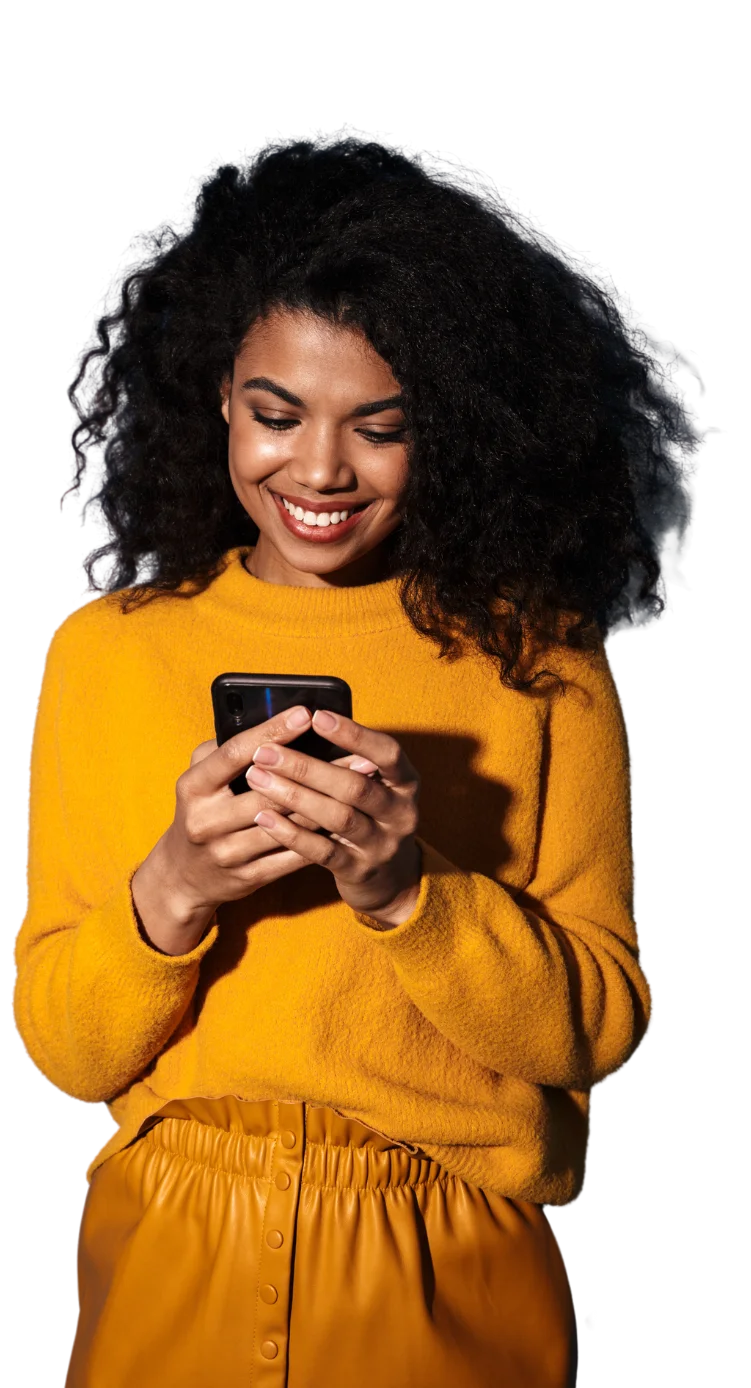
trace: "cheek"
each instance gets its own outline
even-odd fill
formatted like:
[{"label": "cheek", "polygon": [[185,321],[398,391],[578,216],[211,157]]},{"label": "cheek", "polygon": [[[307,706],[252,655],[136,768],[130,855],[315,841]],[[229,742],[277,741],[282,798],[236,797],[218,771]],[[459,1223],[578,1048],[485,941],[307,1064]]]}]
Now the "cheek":
[{"label": "cheek", "polygon": [[[381,494],[396,505],[400,503],[407,485],[409,473],[409,466],[406,449],[398,451],[398,455],[386,459],[381,469],[378,484]],[[393,450],[396,455],[397,450]]]},{"label": "cheek", "polygon": [[258,430],[230,424],[228,455],[231,476],[239,482],[247,484],[256,483],[279,467],[283,459],[283,435],[263,434]]}]

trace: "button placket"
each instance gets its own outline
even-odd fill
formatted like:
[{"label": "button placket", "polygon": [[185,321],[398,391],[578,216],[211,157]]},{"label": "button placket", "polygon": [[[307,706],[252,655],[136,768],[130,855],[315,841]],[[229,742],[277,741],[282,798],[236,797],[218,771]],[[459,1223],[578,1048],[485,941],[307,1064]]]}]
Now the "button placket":
[{"label": "button placket", "polygon": [[256,1312],[256,1348],[253,1383],[259,1388],[283,1388],[287,1383],[291,1277],[295,1227],[300,1189],[305,1140],[304,1103],[277,1103],[277,1136],[273,1145],[259,1266],[258,1298]]}]

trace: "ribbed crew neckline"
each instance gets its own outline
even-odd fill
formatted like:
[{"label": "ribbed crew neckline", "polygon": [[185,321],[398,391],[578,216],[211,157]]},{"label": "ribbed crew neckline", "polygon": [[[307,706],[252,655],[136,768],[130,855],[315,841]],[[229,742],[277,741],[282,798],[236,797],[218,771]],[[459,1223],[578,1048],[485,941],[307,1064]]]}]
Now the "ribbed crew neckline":
[{"label": "ribbed crew neckline", "polygon": [[399,580],[394,578],[352,587],[311,587],[269,583],[250,574],[243,564],[243,557],[252,555],[252,547],[242,546],[226,551],[225,565],[209,589],[214,598],[229,606],[243,623],[277,633],[320,639],[324,635],[361,634],[410,625],[399,598]]}]

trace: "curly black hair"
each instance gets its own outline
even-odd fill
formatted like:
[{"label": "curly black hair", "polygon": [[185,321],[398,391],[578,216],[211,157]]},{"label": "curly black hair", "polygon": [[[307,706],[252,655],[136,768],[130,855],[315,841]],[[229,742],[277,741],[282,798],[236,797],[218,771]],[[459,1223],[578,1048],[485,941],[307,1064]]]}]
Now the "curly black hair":
[{"label": "curly black hair", "polygon": [[[699,441],[691,419],[645,335],[628,328],[614,298],[508,210],[495,195],[374,142],[324,139],[267,145],[246,167],[222,166],[200,189],[192,225],[183,235],[164,227],[150,238],[143,263],[122,282],[117,308],[103,316],[69,393],[80,420],[73,434],[76,491],[92,448],[103,450],[104,481],[95,497],[112,539],[89,555],[84,566],[92,589],[123,590],[123,610],[163,594],[199,592],[215,577],[227,549],[253,544],[258,532],[233,491],[228,472],[228,428],[220,412],[220,388],[253,321],[274,307],[299,308],[360,329],[392,370],[404,396],[411,462],[402,523],[390,541],[390,572],[400,576],[403,607],[415,627],[454,655],[467,637],[497,662],[504,684],[529,687],[520,663],[527,639],[591,646],[617,623],[662,612],[660,546],[669,530],[684,531],[690,515],[686,460]],[[108,555],[115,560],[104,586],[94,579],[94,566]]]}]

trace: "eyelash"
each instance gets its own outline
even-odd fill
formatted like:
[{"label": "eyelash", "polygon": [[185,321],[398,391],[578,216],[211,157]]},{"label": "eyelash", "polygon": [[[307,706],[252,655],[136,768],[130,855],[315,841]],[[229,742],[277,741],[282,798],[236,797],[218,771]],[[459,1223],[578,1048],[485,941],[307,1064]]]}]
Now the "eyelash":
[{"label": "eyelash", "polygon": [[[391,432],[375,434],[364,430],[357,431],[370,442],[376,445],[401,441],[406,433],[406,426]],[[266,427],[278,432],[285,432],[296,426],[297,421],[291,420],[272,420],[254,409],[253,414],[254,419]]]}]

